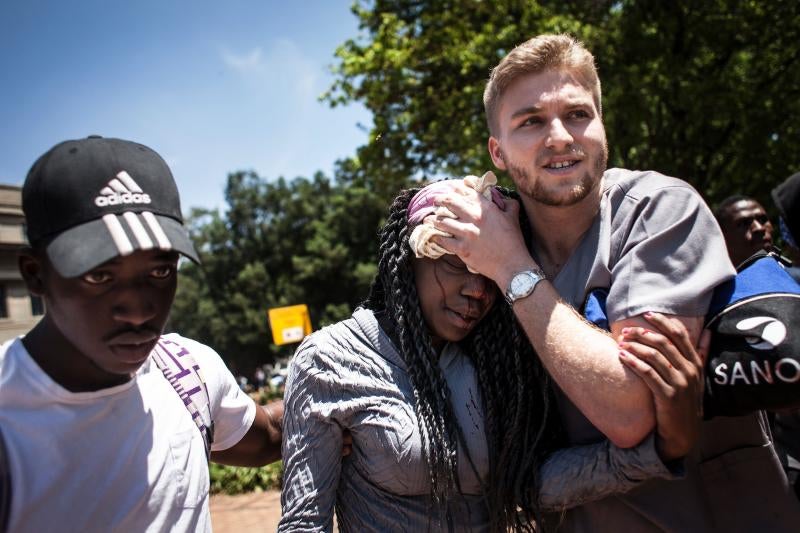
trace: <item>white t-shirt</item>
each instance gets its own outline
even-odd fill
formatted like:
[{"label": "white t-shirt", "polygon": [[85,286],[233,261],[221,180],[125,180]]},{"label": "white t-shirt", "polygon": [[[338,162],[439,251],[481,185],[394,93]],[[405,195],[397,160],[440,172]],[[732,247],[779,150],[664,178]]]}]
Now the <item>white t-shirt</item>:
[{"label": "white t-shirt", "polygon": [[[150,357],[129,383],[93,392],[71,393],[52,380],[33,360],[18,337],[0,347],[0,425],[8,450],[12,489],[9,532],[70,532],[211,531],[208,503],[209,477],[203,439],[182,401]],[[209,392],[211,415],[215,425],[213,451],[228,449],[242,439],[255,418],[255,403],[241,391],[218,354],[208,347],[173,333],[164,337],[187,348],[200,366]]]}]

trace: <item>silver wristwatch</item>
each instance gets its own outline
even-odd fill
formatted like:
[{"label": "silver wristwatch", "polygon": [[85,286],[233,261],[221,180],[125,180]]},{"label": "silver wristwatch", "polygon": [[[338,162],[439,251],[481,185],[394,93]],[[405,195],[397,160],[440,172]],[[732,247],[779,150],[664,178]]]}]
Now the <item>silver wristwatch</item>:
[{"label": "silver wristwatch", "polygon": [[512,278],[504,295],[509,304],[513,305],[515,301],[528,296],[532,293],[538,283],[546,278],[544,272],[538,269],[517,272]]}]

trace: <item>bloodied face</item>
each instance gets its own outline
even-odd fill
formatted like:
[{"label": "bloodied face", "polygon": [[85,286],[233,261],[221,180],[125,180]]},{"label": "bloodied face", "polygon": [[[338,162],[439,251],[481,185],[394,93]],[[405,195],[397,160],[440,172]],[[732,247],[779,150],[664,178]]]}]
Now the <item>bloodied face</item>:
[{"label": "bloodied face", "polygon": [[438,259],[421,258],[413,260],[413,266],[418,294],[422,313],[435,344],[439,347],[445,342],[457,342],[465,338],[486,315],[496,300],[497,290],[493,283],[481,275],[470,273],[463,262],[457,256],[448,254]]}]

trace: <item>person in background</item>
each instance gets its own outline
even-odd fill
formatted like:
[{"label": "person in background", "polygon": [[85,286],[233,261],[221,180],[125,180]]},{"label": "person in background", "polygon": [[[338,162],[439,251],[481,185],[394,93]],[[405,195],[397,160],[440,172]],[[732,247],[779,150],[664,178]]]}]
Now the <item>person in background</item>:
[{"label": "person in background", "polygon": [[772,190],[771,194],[775,205],[779,212],[779,230],[784,242],[784,247],[783,251],[792,262],[792,266],[787,270],[800,284],[800,173],[796,173]]},{"label": "person in background", "polygon": [[755,199],[740,195],[736,195],[727,198],[718,205],[714,212],[723,234],[730,259],[734,266],[737,266],[758,251],[771,249],[773,242],[773,226],[763,206]]},{"label": "person in background", "polygon": [[[786,269],[794,279],[800,283],[800,248],[798,244],[800,240],[800,173],[795,173],[771,191],[771,195],[779,214],[779,229],[784,245],[781,251],[792,261],[792,265]],[[800,410],[787,410],[774,413],[773,420],[776,447],[790,483],[793,487],[796,495],[800,500]]]},{"label": "person in background", "polygon": [[254,375],[254,380],[255,386],[257,391],[259,391],[265,386],[266,380],[266,374],[263,368],[260,366],[255,369]]}]

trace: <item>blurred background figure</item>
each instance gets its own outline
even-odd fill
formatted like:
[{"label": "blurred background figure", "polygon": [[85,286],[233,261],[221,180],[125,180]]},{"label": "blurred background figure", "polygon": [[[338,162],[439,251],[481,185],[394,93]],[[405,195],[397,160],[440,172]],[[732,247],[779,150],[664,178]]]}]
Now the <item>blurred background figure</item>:
[{"label": "blurred background figure", "polygon": [[759,202],[752,198],[740,195],[735,195],[727,198],[720,203],[714,213],[723,233],[731,261],[735,267],[760,250],[769,248],[772,244],[772,237],[773,227],[764,208]]},{"label": "blurred background figure", "polygon": [[[800,250],[798,246],[800,239],[800,217],[797,212],[800,207],[800,173],[796,173],[772,190],[772,197],[779,214],[779,229],[783,242],[782,253],[791,260],[793,266],[786,270],[800,283]],[[794,488],[796,494],[800,499],[800,410],[778,412],[773,415],[773,431],[775,438],[776,449],[789,479],[790,483]]]},{"label": "blurred background figure", "polygon": [[259,390],[266,385],[266,374],[262,366],[256,368],[254,375],[254,383],[257,391]]},{"label": "blurred background figure", "polygon": [[800,197],[800,173],[795,173],[774,189],[771,194],[776,207],[779,212],[779,230],[784,243],[783,253],[792,261],[792,267],[787,270],[800,283],[800,248],[798,244],[800,240]]}]

